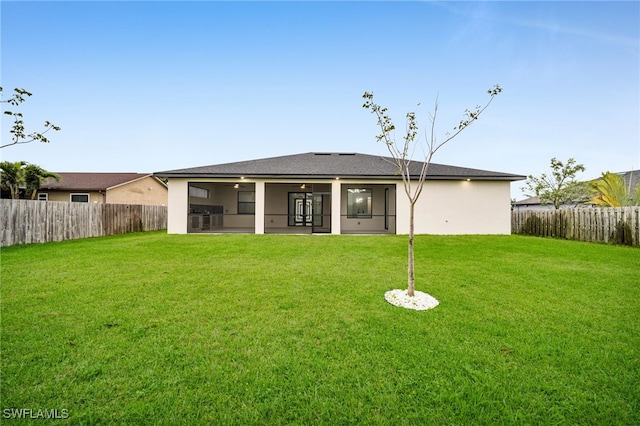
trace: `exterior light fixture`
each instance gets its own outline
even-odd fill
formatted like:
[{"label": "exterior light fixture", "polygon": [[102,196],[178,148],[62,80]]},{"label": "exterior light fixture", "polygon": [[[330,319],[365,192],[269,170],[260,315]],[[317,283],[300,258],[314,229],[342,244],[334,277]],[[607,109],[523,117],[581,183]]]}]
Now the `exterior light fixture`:
[{"label": "exterior light fixture", "polygon": [[306,187],[306,183],[305,185],[304,183],[300,185],[300,189],[305,189]]},{"label": "exterior light fixture", "polygon": [[233,185],[234,190],[235,189],[238,189],[240,185],[237,183]]}]

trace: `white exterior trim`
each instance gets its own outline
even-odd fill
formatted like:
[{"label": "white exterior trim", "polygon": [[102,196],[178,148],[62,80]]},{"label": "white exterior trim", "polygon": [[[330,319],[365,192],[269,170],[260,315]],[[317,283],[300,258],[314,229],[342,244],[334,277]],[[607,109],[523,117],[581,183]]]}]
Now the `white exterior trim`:
[{"label": "white exterior trim", "polygon": [[195,181],[192,179],[187,179],[182,178],[178,179],[169,179],[168,188],[168,215],[167,232],[170,234],[186,234],[187,232],[189,203],[188,186],[188,181]]},{"label": "white exterior trim", "polygon": [[87,197],[87,203],[89,203],[91,202],[91,198],[90,193],[86,192],[71,192],[69,195],[69,201],[72,202],[73,202],[73,197],[76,196],[82,196],[86,195]]},{"label": "white exterior trim", "polygon": [[342,182],[338,179],[334,179],[336,180],[331,181],[331,226],[332,234],[341,234],[341,186]]},{"label": "white exterior trim", "polygon": [[265,181],[256,181],[255,184],[255,234],[265,234],[265,222],[264,218],[265,214]]}]

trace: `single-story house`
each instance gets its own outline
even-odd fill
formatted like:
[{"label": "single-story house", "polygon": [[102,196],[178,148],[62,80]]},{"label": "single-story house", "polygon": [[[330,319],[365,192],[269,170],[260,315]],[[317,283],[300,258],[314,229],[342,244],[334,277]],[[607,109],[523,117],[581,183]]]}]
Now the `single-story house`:
[{"label": "single-story house", "polygon": [[[277,233],[388,234],[409,234],[409,206],[401,178],[391,158],[357,153],[330,153],[312,152],[301,154],[158,172],[153,175],[168,179],[169,194],[168,211],[168,232],[174,234],[213,232]],[[510,185],[511,181],[524,180],[525,176],[437,164],[431,164],[424,189],[415,209],[415,232],[419,234],[509,234],[511,227]],[[414,161],[412,175],[418,176],[422,163]]]},{"label": "single-story house", "polygon": [[[512,208],[515,210],[555,210],[554,204],[550,202],[542,202],[537,196],[533,196],[521,200],[512,202]],[[572,203],[565,203],[560,206],[561,209],[564,209],[580,207],[585,207],[582,201],[576,201]]]},{"label": "single-story house", "polygon": [[56,174],[60,177],[59,182],[50,177],[42,184],[37,196],[37,200],[94,203],[154,205],[168,205],[168,187],[163,181],[151,174],[133,173],[96,173],[74,172],[61,172]]},{"label": "single-story house", "polygon": [[513,201],[512,204],[512,208],[515,209],[540,210],[546,210],[554,208],[553,204],[549,203],[542,203],[538,196],[532,196],[521,200]]}]

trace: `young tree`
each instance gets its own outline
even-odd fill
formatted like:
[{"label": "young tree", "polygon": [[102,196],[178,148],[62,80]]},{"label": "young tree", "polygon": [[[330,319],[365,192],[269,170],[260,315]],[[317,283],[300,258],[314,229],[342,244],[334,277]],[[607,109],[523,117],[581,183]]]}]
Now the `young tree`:
[{"label": "young tree", "polygon": [[372,93],[366,91],[363,95],[364,101],[363,108],[370,110],[377,118],[377,123],[380,128],[381,133],[376,136],[376,140],[385,144],[402,179],[404,190],[409,202],[408,276],[407,294],[412,297],[415,295],[414,242],[414,217],[415,205],[422,192],[432,158],[439,149],[452,140],[476,120],[502,90],[498,84],[486,92],[491,96],[485,106],[478,106],[473,110],[465,110],[462,120],[454,127],[452,132],[446,133],[443,140],[439,141],[436,136],[436,121],[438,109],[438,101],[436,100],[433,112],[429,114],[430,125],[425,134],[425,141],[423,145],[424,157],[419,175],[411,175],[411,168],[412,158],[418,134],[418,126],[415,112],[406,113],[406,130],[403,144],[397,144],[395,140],[395,126],[387,113],[387,109],[374,102]]},{"label": "young tree", "polygon": [[569,158],[565,164],[554,157],[551,160],[551,175],[543,173],[539,178],[532,175],[528,176],[527,186],[521,189],[529,196],[537,195],[542,203],[548,202],[553,204],[555,209],[559,209],[562,204],[572,202],[583,201],[586,193],[584,185],[576,181],[575,177],[578,172],[585,172],[585,167],[581,164],[577,164],[575,159]]},{"label": "young tree", "polygon": [[635,206],[640,205],[640,184],[636,185],[635,189],[631,187],[631,178],[628,186],[620,175],[611,172],[607,172],[602,174],[601,178],[595,181],[591,182],[591,187],[593,194],[593,198],[587,203],[607,207]]},{"label": "young tree", "polygon": [[[11,134],[11,142],[6,144],[0,145],[0,149],[19,144],[24,144],[36,141],[39,141],[43,143],[49,143],[49,139],[44,135],[51,130],[57,131],[61,128],[48,121],[44,121],[44,130],[40,132],[35,132],[27,133],[25,127],[22,113],[6,110],[3,113],[12,117],[13,121],[10,132]],[[32,96],[32,93],[20,88],[15,88],[14,93],[9,99],[0,101],[0,103],[5,103],[15,107],[18,107],[21,103],[25,102],[26,98]],[[0,92],[2,92],[2,87],[0,87]]]}]

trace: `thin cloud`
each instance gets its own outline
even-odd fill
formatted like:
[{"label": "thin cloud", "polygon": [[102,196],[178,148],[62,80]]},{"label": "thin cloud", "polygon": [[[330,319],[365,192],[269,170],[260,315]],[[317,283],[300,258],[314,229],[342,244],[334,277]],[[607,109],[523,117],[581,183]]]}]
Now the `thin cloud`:
[{"label": "thin cloud", "polygon": [[513,24],[524,27],[535,28],[549,31],[559,33],[582,37],[602,42],[637,47],[640,45],[640,41],[636,38],[627,37],[609,34],[565,26],[550,24],[545,22],[533,21],[511,20],[504,20],[500,19],[500,21]]},{"label": "thin cloud", "polygon": [[491,12],[486,6],[498,4],[501,2],[465,2],[453,3],[427,0],[426,2],[433,5],[444,9],[454,14],[468,17],[475,20],[483,20],[529,28],[538,29],[554,33],[563,34],[586,38],[604,43],[608,43],[637,48],[640,46],[640,41],[638,37],[629,37],[565,25],[553,24],[548,22],[537,20],[526,20],[501,16]]}]

